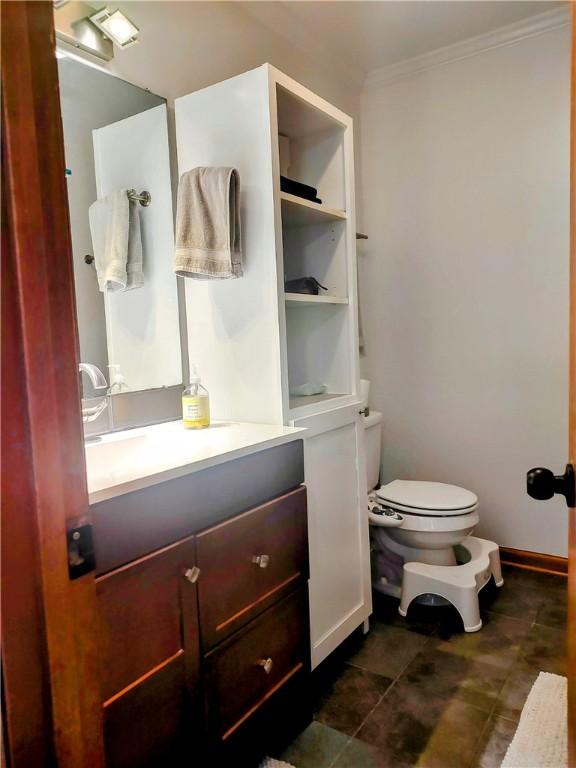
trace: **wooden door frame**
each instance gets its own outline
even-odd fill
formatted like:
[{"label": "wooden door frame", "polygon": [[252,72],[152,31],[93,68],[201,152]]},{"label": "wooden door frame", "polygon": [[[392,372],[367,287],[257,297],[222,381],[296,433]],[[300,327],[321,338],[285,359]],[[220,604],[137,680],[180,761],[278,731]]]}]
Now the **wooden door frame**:
[{"label": "wooden door frame", "polygon": [[2,3],[2,412],[2,631],[3,721],[10,767],[57,765],[61,768],[99,768],[104,765],[101,704],[98,684],[95,585],[92,573],[71,582],[68,575],[66,529],[88,515],[88,504],[78,372],[76,319],[72,260],[52,2],[25,2],[15,0]]},{"label": "wooden door frame", "polygon": [[[95,587],[91,573],[73,582],[68,579],[65,539],[67,527],[88,515],[77,361],[77,337],[72,261],[52,10],[51,1],[2,3],[2,407],[2,673],[4,689],[3,725],[11,768],[58,765],[62,768],[99,768],[104,765],[101,709],[97,670]],[[576,464],[576,45],[576,13],[573,6],[572,32],[571,227],[570,270],[570,460]],[[570,510],[570,553],[568,637],[570,766],[576,766],[576,513]]]},{"label": "wooden door frame", "polygon": [[[571,98],[571,139],[570,182],[571,186],[570,201],[570,305],[569,396],[569,461],[576,465],[576,5],[573,1],[572,8]],[[569,560],[568,593],[568,625],[567,630],[568,658],[568,728],[569,766],[576,767],[576,509],[569,509]]]}]

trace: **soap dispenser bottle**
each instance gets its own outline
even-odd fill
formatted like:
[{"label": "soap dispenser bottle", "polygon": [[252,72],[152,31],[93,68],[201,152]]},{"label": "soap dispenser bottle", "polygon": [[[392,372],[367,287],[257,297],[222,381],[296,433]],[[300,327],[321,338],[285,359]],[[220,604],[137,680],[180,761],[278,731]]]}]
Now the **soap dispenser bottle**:
[{"label": "soap dispenser bottle", "polygon": [[195,366],[193,365],[190,378],[190,385],[184,389],[182,400],[183,416],[183,424],[185,428],[194,429],[198,429],[208,427],[210,423],[209,395],[206,389],[202,386],[200,377]]}]

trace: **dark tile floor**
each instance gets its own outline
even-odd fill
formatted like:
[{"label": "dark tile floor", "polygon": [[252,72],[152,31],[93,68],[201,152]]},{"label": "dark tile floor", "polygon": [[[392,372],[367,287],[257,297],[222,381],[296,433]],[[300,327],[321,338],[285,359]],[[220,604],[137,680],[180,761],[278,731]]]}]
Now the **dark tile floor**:
[{"label": "dark tile floor", "polygon": [[313,673],[315,715],[314,722],[290,745],[281,758],[301,768],[498,768],[514,733],[525,699],[540,670],[566,675],[565,664],[566,580],[561,577],[508,568],[504,571],[505,585],[499,590],[490,583],[480,594],[484,626],[479,633],[465,634],[457,612],[450,607],[434,609],[414,606],[405,621],[397,613],[397,601],[376,595],[369,635],[357,632]]}]

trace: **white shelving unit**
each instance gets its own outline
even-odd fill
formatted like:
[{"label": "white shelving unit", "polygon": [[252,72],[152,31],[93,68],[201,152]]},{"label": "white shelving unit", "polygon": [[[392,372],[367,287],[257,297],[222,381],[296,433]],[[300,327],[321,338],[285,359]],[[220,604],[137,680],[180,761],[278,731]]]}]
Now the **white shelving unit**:
[{"label": "white shelving unit", "polygon": [[310,306],[326,304],[339,305],[347,305],[349,302],[348,298],[325,295],[315,295],[291,293],[285,293],[284,296],[287,303],[307,305]]},{"label": "white shelving unit", "polygon": [[[367,508],[362,425],[359,410],[359,384],[352,119],[270,65],[264,66],[176,100],[176,128],[180,174],[196,166],[232,166],[238,169],[241,182],[244,265],[243,279],[226,281],[186,281],[190,361],[197,364],[210,394],[214,419],[293,424],[307,428],[305,455],[309,514],[312,663],[314,667],[370,615],[371,607]],[[289,178],[317,188],[320,204],[280,191],[279,135],[288,137],[290,150]],[[284,293],[285,280],[313,276],[329,290],[319,296]],[[290,397],[290,390],[307,383],[325,385],[326,394],[307,397]]]},{"label": "white shelving unit", "polygon": [[341,211],[333,208],[307,200],[285,192],[281,192],[280,197],[282,205],[282,215],[283,223],[289,226],[295,227],[306,226],[313,224],[345,220],[346,216],[345,211]]},{"label": "white shelving unit", "polygon": [[301,409],[305,407],[312,407],[321,404],[328,404],[332,407],[337,404],[333,401],[340,399],[345,399],[349,396],[341,393],[326,393],[322,394],[305,396],[290,396],[289,404],[291,412],[295,414]]}]

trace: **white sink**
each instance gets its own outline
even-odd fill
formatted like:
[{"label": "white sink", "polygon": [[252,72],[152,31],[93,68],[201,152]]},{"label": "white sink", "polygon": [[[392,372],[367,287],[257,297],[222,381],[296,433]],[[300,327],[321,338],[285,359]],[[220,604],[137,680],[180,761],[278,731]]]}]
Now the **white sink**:
[{"label": "white sink", "polygon": [[97,441],[86,441],[85,446],[89,497],[92,503],[207,467],[266,447],[292,440],[305,430],[280,426],[230,422],[216,422],[206,429],[196,430],[184,429],[181,420],[104,435]]}]

